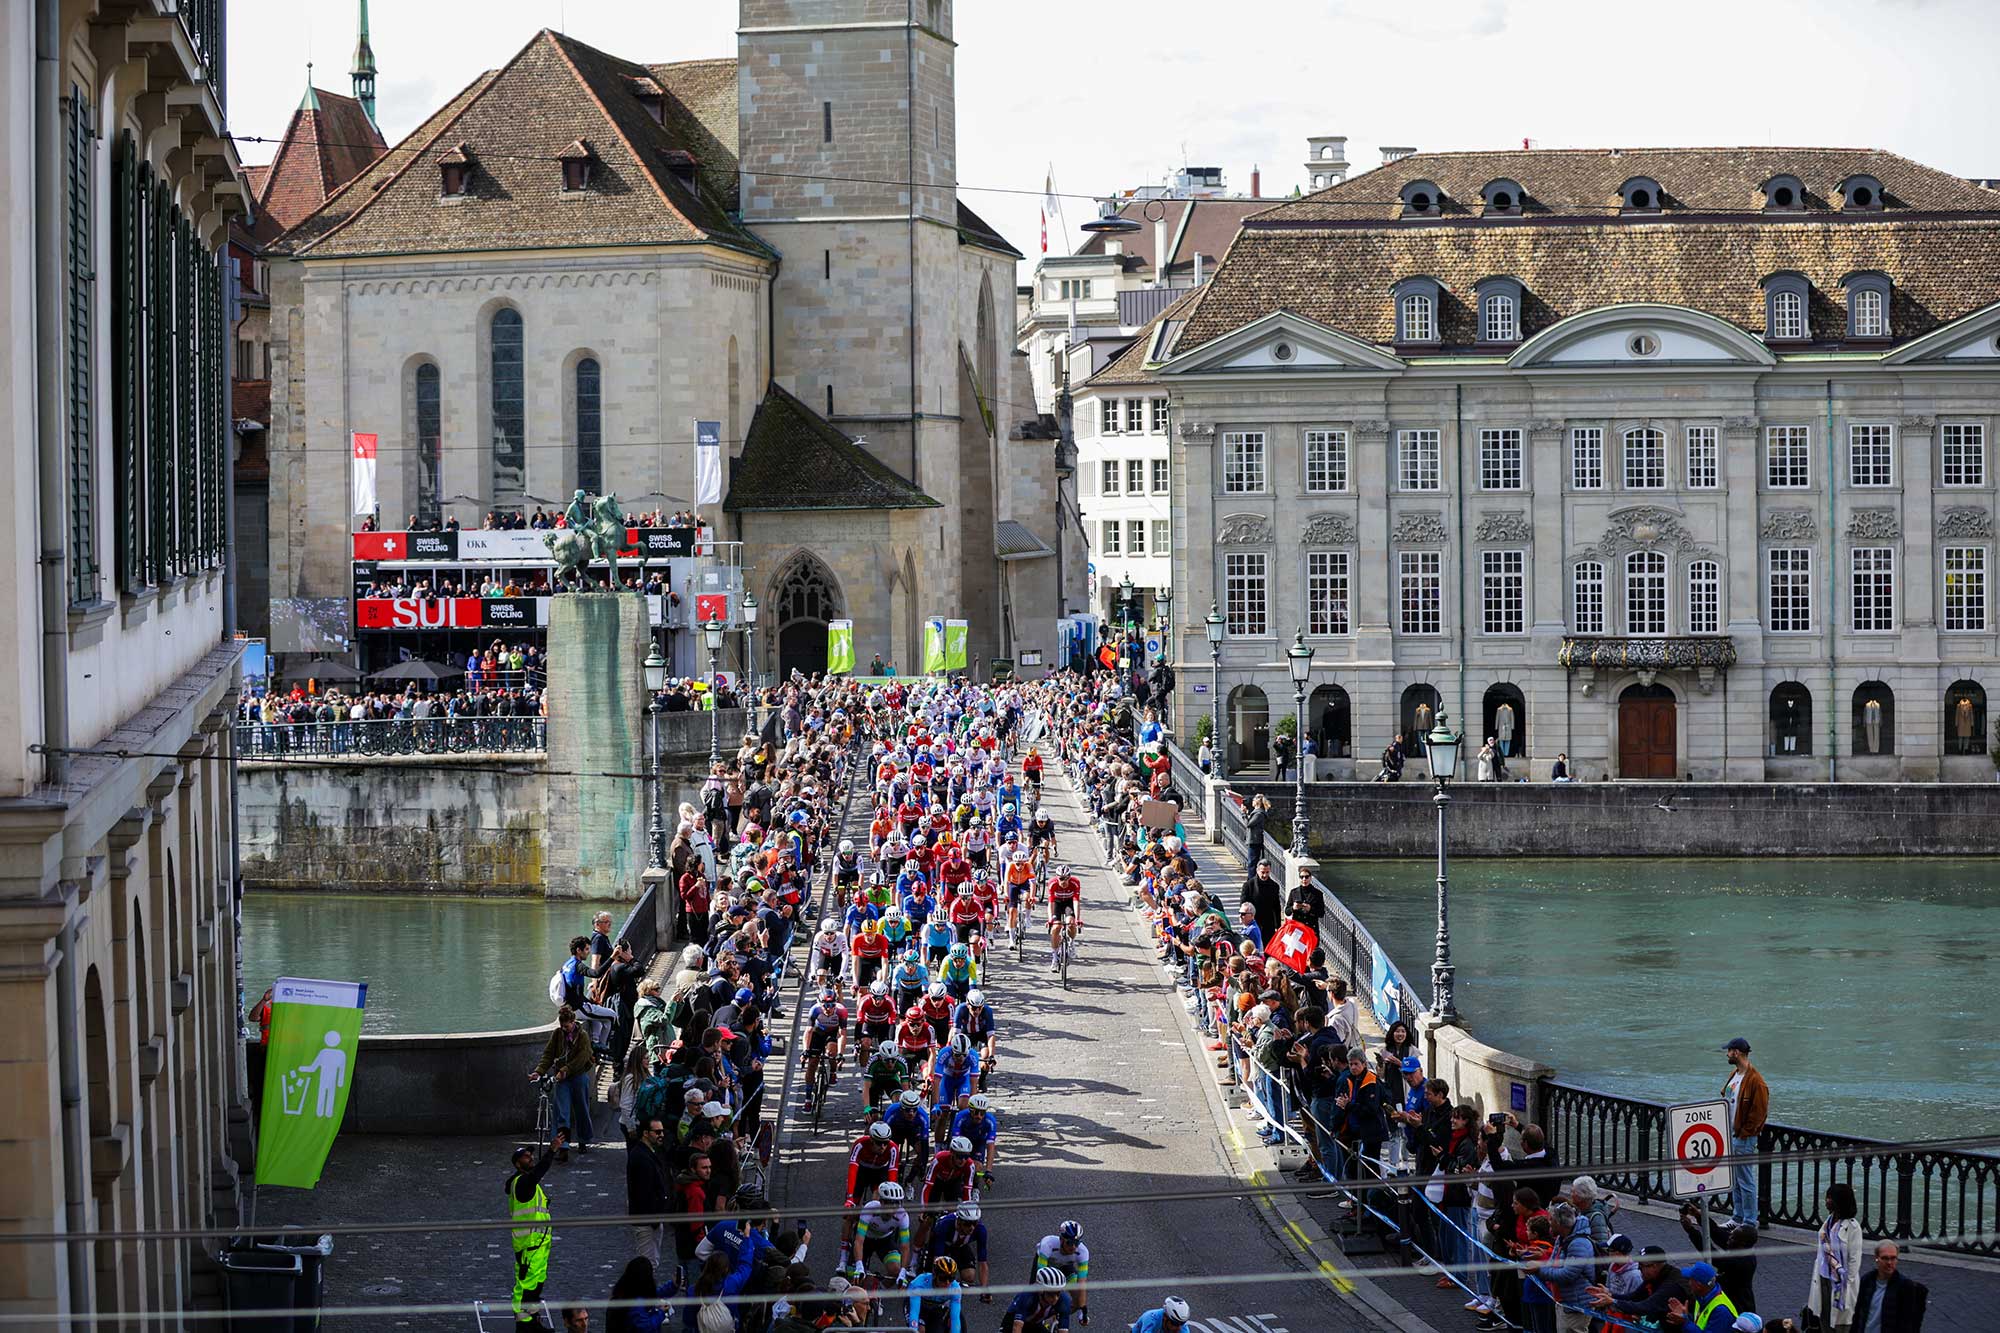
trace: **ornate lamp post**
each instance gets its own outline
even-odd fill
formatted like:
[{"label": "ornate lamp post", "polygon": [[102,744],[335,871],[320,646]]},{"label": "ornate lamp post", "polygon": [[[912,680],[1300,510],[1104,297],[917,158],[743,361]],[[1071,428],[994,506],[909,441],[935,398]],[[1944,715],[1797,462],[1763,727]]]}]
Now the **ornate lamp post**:
[{"label": "ornate lamp post", "polygon": [[720,762],[719,743],[719,656],[727,629],[726,623],[719,619],[711,619],[703,624],[702,628],[710,662],[711,749],[709,759],[711,767]]},{"label": "ornate lamp post", "polygon": [[1129,573],[1121,580],[1120,587],[1122,598],[1122,624],[1128,635],[1134,624],[1135,615],[1134,606],[1135,587]]},{"label": "ornate lamp post", "polygon": [[751,716],[751,731],[756,732],[760,721],[757,682],[755,628],[758,616],[759,606],[754,593],[746,590],[743,598],[741,611],[745,636],[744,668],[749,711]]},{"label": "ornate lamp post", "polygon": [[1302,628],[1295,634],[1295,642],[1287,651],[1287,663],[1295,688],[1296,726],[1294,745],[1295,785],[1291,853],[1297,859],[1308,855],[1307,839],[1309,824],[1305,802],[1305,787],[1302,758],[1306,688],[1310,673],[1314,649],[1304,641]]},{"label": "ornate lamp post", "polygon": [[1225,742],[1222,733],[1222,704],[1219,688],[1219,673],[1220,655],[1226,632],[1226,619],[1219,613],[1216,603],[1212,602],[1211,609],[1204,622],[1211,651],[1211,728],[1213,744],[1212,776],[1224,780],[1228,778]]},{"label": "ornate lamp post", "polygon": [[649,867],[657,870],[666,866],[666,838],[663,821],[662,792],[658,722],[660,710],[659,695],[667,677],[668,664],[655,643],[643,664],[644,679],[649,693],[648,712],[650,739],[650,786]]},{"label": "ornate lamp post", "polygon": [[1436,784],[1434,803],[1437,814],[1437,922],[1436,949],[1432,969],[1433,996],[1431,1010],[1433,1018],[1442,1023],[1458,1022],[1453,993],[1454,968],[1451,961],[1448,916],[1446,814],[1450,799],[1446,788],[1455,775],[1462,745],[1462,736],[1450,730],[1446,713],[1439,711],[1433,731],[1425,738],[1430,767]]},{"label": "ornate lamp post", "polygon": [[[1172,590],[1170,584],[1163,584],[1155,590],[1156,602],[1160,608],[1162,649],[1161,664],[1168,669],[1162,673],[1162,681],[1172,681],[1173,644],[1174,628],[1172,617]],[[1164,721],[1171,726],[1175,718],[1171,688],[1160,696],[1158,704]]]}]

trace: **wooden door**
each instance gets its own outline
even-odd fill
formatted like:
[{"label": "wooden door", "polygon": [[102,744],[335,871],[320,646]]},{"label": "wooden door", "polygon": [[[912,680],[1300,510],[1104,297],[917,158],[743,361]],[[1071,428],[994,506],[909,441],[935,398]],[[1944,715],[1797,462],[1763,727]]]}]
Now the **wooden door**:
[{"label": "wooden door", "polygon": [[1674,779],[1677,775],[1677,712],[1675,699],[1663,686],[1630,688],[1621,698],[1619,717],[1619,776],[1628,779]]}]

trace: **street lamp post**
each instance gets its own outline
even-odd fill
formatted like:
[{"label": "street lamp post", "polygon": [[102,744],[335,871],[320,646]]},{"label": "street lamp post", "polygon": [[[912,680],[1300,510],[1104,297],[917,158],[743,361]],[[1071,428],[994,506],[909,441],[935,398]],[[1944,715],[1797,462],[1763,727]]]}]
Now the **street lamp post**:
[{"label": "street lamp post", "polygon": [[1135,621],[1135,610],[1134,606],[1135,590],[1133,582],[1128,572],[1121,581],[1120,586],[1122,598],[1122,624],[1128,640]]},{"label": "street lamp post", "polygon": [[[1167,669],[1162,674],[1163,680],[1171,681],[1174,628],[1172,618],[1172,590],[1170,584],[1162,584],[1156,591],[1156,601],[1160,608],[1161,620],[1161,663]],[[1176,711],[1173,706],[1170,688],[1160,696],[1159,705],[1165,723],[1170,726],[1174,724]]]},{"label": "street lamp post", "polygon": [[1431,1011],[1433,1018],[1441,1023],[1454,1024],[1458,1021],[1453,992],[1454,967],[1451,960],[1448,915],[1448,898],[1446,814],[1450,799],[1446,788],[1455,775],[1463,738],[1449,729],[1447,715],[1441,710],[1426,743],[1430,766],[1436,785],[1434,800],[1437,817],[1437,929],[1435,955],[1432,967],[1433,993]]},{"label": "street lamp post", "polygon": [[1296,859],[1308,856],[1308,833],[1309,823],[1306,809],[1303,761],[1304,712],[1307,686],[1315,649],[1305,643],[1302,628],[1295,634],[1295,642],[1287,651],[1287,663],[1295,688],[1296,723],[1294,741],[1295,786],[1291,853]]},{"label": "street lamp post", "polygon": [[658,722],[660,710],[659,693],[665,682],[668,664],[655,643],[643,664],[644,679],[649,693],[648,712],[650,739],[650,789],[649,868],[660,869],[666,866],[666,837],[663,820],[662,791]]},{"label": "street lamp post", "polygon": [[709,702],[711,714],[711,749],[709,759],[711,768],[720,762],[719,741],[719,657],[727,627],[721,619],[711,619],[702,626],[710,661]]},{"label": "street lamp post", "polygon": [[757,622],[759,607],[755,594],[746,590],[742,602],[742,615],[745,639],[744,666],[752,733],[759,730],[759,698],[757,686],[758,676],[755,664],[755,627]]},{"label": "street lamp post", "polygon": [[1212,776],[1224,780],[1228,778],[1225,742],[1222,733],[1222,709],[1219,688],[1219,669],[1222,646],[1226,633],[1226,619],[1219,613],[1216,603],[1212,602],[1211,609],[1204,622],[1211,651],[1211,729],[1213,746]]}]

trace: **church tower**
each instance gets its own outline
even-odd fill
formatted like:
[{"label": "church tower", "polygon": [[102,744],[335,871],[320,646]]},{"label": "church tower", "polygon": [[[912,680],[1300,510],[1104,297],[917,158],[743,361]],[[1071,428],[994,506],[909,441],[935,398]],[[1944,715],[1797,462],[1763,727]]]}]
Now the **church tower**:
[{"label": "church tower", "polygon": [[375,97],[377,69],[369,37],[368,0],[359,0],[358,38],[350,73],[353,96],[361,105],[371,122],[376,122],[376,102]]}]

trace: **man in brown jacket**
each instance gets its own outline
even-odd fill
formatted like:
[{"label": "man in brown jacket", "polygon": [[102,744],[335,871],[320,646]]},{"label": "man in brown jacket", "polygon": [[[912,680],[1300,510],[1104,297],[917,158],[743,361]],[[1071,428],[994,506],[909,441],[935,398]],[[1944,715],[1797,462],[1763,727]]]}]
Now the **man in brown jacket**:
[{"label": "man in brown jacket", "polygon": [[[1750,1043],[1741,1036],[1731,1039],[1722,1050],[1733,1069],[1723,1088],[1732,1123],[1731,1156],[1741,1156],[1758,1153],[1760,1138],[1768,1117],[1769,1089],[1763,1077],[1750,1062]],[[1732,1167],[1732,1211],[1735,1222],[1759,1226],[1758,1165],[1751,1162],[1739,1162]]]},{"label": "man in brown jacket", "polygon": [[[592,1126],[589,1104],[592,1092],[591,1077],[595,1067],[594,1047],[572,1008],[566,1005],[559,1010],[557,1024],[547,1042],[540,1058],[528,1076],[531,1082],[538,1080],[546,1073],[552,1073],[556,1081],[553,1092],[557,1127],[566,1130],[579,1152],[588,1152],[592,1136]],[[567,1162],[569,1149],[565,1146],[558,1152],[557,1161]]]}]

